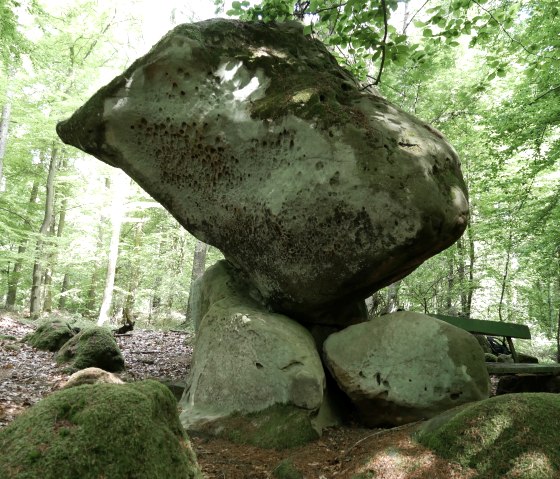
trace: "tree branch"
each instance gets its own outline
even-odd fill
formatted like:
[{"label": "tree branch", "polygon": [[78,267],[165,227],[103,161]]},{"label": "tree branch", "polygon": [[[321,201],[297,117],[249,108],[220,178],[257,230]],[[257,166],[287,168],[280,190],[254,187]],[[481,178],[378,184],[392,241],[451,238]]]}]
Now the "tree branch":
[{"label": "tree branch", "polygon": [[560,89],[560,85],[553,87],[544,93],[535,98],[531,103],[528,104],[532,105],[541,99],[545,96],[555,91]]},{"label": "tree branch", "polygon": [[408,27],[412,22],[418,13],[420,13],[429,2],[431,0],[426,0],[422,6],[418,9],[406,24],[404,28],[403,27],[403,32],[407,32],[406,31]]}]

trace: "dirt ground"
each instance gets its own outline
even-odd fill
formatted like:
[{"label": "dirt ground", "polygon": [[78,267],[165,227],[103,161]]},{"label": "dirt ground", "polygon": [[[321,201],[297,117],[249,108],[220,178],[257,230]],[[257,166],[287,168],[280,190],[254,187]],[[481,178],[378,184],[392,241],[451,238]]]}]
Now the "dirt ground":
[{"label": "dirt ground", "polygon": [[[284,475],[283,478],[329,479],[333,478],[378,479],[467,479],[473,477],[472,472],[436,457],[428,450],[414,442],[411,436],[419,424],[413,424],[399,428],[374,430],[348,426],[328,429],[320,439],[304,446],[284,451],[265,450],[250,446],[237,445],[221,439],[192,437],[192,442],[205,477],[209,479],[256,479],[275,478],[288,464],[292,469],[292,475]],[[57,366],[51,353],[36,350],[19,341],[33,328],[19,321],[17,316],[0,313],[0,335],[13,337],[0,340],[0,428],[9,423],[20,413],[46,395],[60,387],[67,377]],[[151,378],[169,381],[183,381],[188,371],[192,354],[191,339],[185,332],[134,330],[131,334],[117,338],[128,368],[122,379],[135,380]]]}]

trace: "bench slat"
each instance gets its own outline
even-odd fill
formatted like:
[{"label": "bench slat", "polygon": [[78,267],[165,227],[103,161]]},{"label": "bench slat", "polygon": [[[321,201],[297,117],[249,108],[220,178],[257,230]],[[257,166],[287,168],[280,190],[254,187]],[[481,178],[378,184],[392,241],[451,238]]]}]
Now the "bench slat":
[{"label": "bench slat", "polygon": [[556,375],[560,374],[560,364],[541,364],[507,363],[486,363],[487,369],[489,374],[501,375],[514,374],[537,374]]},{"label": "bench slat", "polygon": [[523,339],[531,339],[531,334],[529,328],[525,325],[493,321],[481,320],[457,317],[439,314],[431,314],[431,316],[441,320],[472,333],[494,336],[502,336]]}]

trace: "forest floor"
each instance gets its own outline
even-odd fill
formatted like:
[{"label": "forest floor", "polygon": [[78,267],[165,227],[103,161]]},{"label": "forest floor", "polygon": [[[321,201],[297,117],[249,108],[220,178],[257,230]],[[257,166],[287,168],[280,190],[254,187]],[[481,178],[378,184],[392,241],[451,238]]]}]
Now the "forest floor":
[{"label": "forest floor", "polygon": [[[307,445],[285,451],[265,450],[254,447],[234,444],[224,440],[193,437],[192,442],[205,477],[209,479],[263,479],[275,477],[284,462],[288,462],[306,479],[356,478],[395,479],[467,479],[474,476],[473,472],[437,457],[429,450],[416,443],[411,436],[419,424],[413,424],[404,427],[374,430],[348,426],[328,429],[320,439]],[[19,341],[33,328],[19,320],[16,315],[0,312],[0,335],[10,336],[14,339],[0,339],[0,428],[6,425],[27,408],[62,385],[68,377],[56,364],[52,353],[37,350]],[[182,383],[189,368],[192,351],[192,337],[185,333],[172,331],[135,330],[130,334],[117,338],[125,359],[126,372],[120,376],[127,381],[149,378]]]}]

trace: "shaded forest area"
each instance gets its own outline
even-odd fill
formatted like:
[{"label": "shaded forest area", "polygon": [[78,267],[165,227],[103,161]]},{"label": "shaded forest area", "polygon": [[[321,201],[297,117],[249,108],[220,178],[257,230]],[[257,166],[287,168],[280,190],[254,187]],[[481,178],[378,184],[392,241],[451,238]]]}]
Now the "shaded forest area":
[{"label": "shaded forest area", "polygon": [[[306,32],[327,43],[335,55],[367,85],[372,85],[392,101],[441,130],[458,151],[470,194],[471,219],[466,234],[453,246],[425,263],[408,277],[374,294],[367,302],[372,316],[402,308],[427,313],[441,313],[528,324],[536,337],[532,349],[551,360],[556,353],[560,319],[560,168],[560,84],[560,15],[555,0],[504,1],[440,0],[413,2],[349,0],[345,2],[265,0],[252,6],[248,2],[216,3],[231,16],[260,20],[299,18],[306,23]],[[4,1],[0,7],[0,111],[0,299],[3,307],[35,316],[57,309],[103,322],[134,318],[148,324],[173,327],[186,321],[191,280],[221,255],[186,233],[164,209],[118,172],[59,142],[54,129],[56,122],[69,116],[88,96],[148,48],[139,46],[146,28],[139,2],[116,5],[103,1]],[[168,12],[169,26],[190,19],[187,12],[176,6]]]}]

